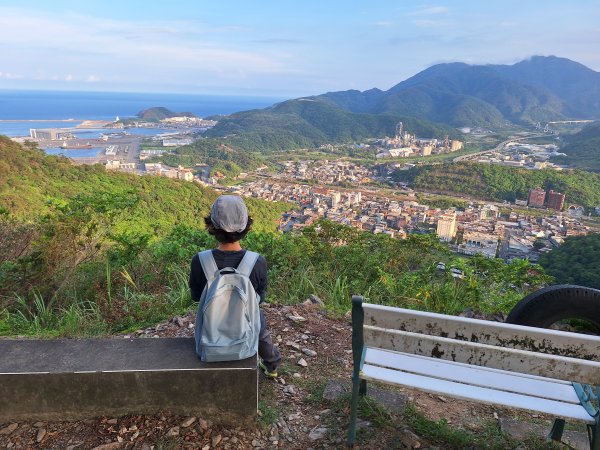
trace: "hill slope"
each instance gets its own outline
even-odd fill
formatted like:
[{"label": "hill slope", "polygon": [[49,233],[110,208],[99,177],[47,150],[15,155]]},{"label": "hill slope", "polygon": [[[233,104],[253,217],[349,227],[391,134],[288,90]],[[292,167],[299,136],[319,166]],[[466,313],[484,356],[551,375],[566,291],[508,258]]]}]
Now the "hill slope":
[{"label": "hill slope", "polygon": [[600,175],[583,171],[560,172],[552,170],[530,170],[513,168],[497,165],[466,163],[456,163],[416,167],[406,171],[395,171],[395,180],[411,182],[415,188],[431,192],[460,194],[497,201],[513,201],[518,198],[526,198],[530,189],[539,186],[547,190],[552,189],[566,194],[566,202],[570,204],[579,204],[591,209],[600,203]]},{"label": "hill slope", "polygon": [[433,123],[429,121],[395,113],[373,114],[346,111],[329,101],[317,98],[302,98],[283,102],[266,109],[240,112],[222,118],[217,125],[205,134],[209,137],[226,137],[231,146],[253,151],[265,151],[312,147],[331,142],[354,142],[369,138],[393,135],[397,122],[402,120],[407,130],[421,137],[440,137],[447,134],[454,138],[460,135],[457,131],[445,125]]},{"label": "hill slope", "polygon": [[587,170],[596,171],[600,171],[600,121],[589,125],[579,132],[575,134],[564,137],[565,143],[561,148],[561,152],[565,153],[568,156],[562,156],[555,159],[558,163],[564,163]]},{"label": "hill slope", "polygon": [[[127,224],[121,227],[159,235],[169,231],[173,226],[182,224],[197,225],[209,210],[211,204],[218,195],[214,190],[191,183],[154,176],[141,176],[106,171],[101,165],[87,166],[75,166],[67,158],[44,155],[43,151],[24,147],[0,135],[0,207],[17,217],[31,220],[51,210],[50,202],[63,203],[69,198],[78,195],[94,195],[105,194],[111,196],[126,195],[136,198],[136,204],[128,211]],[[273,230],[280,211],[276,205],[248,198],[248,206],[255,219],[256,229]]]}]

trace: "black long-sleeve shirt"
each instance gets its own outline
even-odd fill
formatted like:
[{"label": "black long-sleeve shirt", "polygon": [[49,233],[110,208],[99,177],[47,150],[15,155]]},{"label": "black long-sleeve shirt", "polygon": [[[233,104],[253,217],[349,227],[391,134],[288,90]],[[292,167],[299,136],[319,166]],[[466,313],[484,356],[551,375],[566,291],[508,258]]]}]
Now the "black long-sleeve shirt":
[{"label": "black long-sleeve shirt", "polygon": [[[205,287],[207,282],[206,278],[197,254],[192,258],[189,279],[189,284],[192,300],[198,302]],[[268,284],[267,279],[267,264],[265,258],[260,254],[249,277],[256,292],[260,297],[261,304],[266,298]],[[237,268],[247,250],[233,251],[224,251],[213,248],[212,252],[218,269],[222,269],[228,267]]]}]

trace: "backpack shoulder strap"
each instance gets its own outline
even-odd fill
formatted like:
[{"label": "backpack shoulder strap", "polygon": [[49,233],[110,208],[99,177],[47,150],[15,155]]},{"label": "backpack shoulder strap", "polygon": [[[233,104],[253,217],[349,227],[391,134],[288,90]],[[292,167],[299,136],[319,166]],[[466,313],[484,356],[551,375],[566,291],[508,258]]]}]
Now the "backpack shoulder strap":
[{"label": "backpack shoulder strap", "polygon": [[206,278],[208,283],[215,278],[217,271],[218,273],[218,268],[215,261],[211,250],[206,250],[198,253],[199,259]]},{"label": "backpack shoulder strap", "polygon": [[259,256],[258,253],[247,250],[243,258],[237,267],[237,271],[245,276],[249,277]]}]

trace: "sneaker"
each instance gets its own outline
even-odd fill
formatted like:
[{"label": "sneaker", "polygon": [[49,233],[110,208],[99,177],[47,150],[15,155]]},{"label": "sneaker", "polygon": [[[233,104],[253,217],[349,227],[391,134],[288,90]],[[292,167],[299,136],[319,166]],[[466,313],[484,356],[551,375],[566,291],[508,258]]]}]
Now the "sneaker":
[{"label": "sneaker", "polygon": [[259,361],[259,367],[265,375],[266,376],[269,378],[275,379],[278,376],[277,371],[269,371],[266,366],[262,361]]}]

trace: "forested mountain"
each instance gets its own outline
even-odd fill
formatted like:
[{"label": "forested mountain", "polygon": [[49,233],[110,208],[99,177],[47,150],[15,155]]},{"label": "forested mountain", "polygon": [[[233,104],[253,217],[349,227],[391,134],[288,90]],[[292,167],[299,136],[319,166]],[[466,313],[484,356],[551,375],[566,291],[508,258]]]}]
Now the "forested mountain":
[{"label": "forested mountain", "polygon": [[422,137],[431,137],[457,133],[444,126],[482,126],[496,129],[512,124],[524,124],[569,118],[600,117],[600,74],[568,59],[553,57],[535,57],[510,66],[496,65],[480,66],[461,63],[438,64],[427,69],[385,91],[375,88],[363,92],[355,90],[332,92],[316,96],[286,101],[265,109],[246,111],[219,118],[219,124],[208,132],[208,136],[230,138],[234,146],[249,150],[279,150],[315,146],[328,142],[347,142],[393,134],[396,123],[401,119],[405,124],[405,129]]},{"label": "forested mountain", "polygon": [[593,171],[600,171],[600,121],[589,125],[576,134],[563,136],[565,142],[560,151],[568,155],[556,158],[556,162],[569,164],[571,166],[579,167]]},{"label": "forested mountain", "polygon": [[356,112],[408,114],[457,126],[471,126],[476,125],[499,127],[507,122],[522,123],[561,119],[567,117],[585,118],[600,116],[600,74],[578,63],[563,58],[537,56],[513,65],[472,66],[462,63],[441,64],[433,66],[394,86],[387,91],[371,90],[363,92],[355,91],[336,92],[324,94],[319,97],[347,110]]},{"label": "forested mountain", "polygon": [[454,138],[461,136],[456,130],[446,125],[433,123],[427,120],[393,112],[382,114],[371,114],[347,111],[322,98],[302,98],[283,102],[262,110],[254,110],[235,113],[220,119],[217,125],[205,134],[210,137],[226,137],[231,146],[253,151],[266,151],[313,147],[332,142],[354,142],[369,138],[393,135],[398,121],[403,121],[406,130],[421,137],[442,137],[447,134]]},{"label": "forested mountain", "polygon": [[600,175],[580,170],[562,172],[549,169],[545,170],[533,170],[521,169],[497,165],[468,163],[455,163],[415,167],[409,170],[399,170],[394,173],[395,180],[411,182],[414,188],[430,192],[459,194],[497,201],[523,199],[527,198],[529,190],[539,186],[547,190],[552,189],[559,192],[565,193],[567,204],[576,204],[591,208],[600,205]]},{"label": "forested mountain", "polygon": [[545,57],[535,56],[511,66],[503,65],[489,66],[503,76],[522,83],[546,89],[562,100],[566,108],[565,113],[571,117],[585,118],[598,117],[600,113],[600,73],[592,70],[581,64],[571,60],[554,56]]}]

